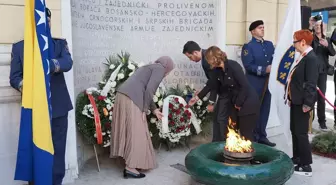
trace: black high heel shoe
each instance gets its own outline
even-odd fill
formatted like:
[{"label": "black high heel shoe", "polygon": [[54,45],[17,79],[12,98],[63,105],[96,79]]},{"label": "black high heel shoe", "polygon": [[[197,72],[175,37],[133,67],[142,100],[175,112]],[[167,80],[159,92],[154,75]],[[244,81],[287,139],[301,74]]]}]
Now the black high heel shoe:
[{"label": "black high heel shoe", "polygon": [[142,173],[137,174],[125,169],[124,170],[123,172],[124,178],[128,179],[126,178],[144,178],[146,175]]}]

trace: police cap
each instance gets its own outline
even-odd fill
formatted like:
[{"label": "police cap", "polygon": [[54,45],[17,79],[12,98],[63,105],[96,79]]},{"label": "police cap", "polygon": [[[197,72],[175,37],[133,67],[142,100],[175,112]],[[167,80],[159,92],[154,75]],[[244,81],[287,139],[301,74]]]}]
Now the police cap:
[{"label": "police cap", "polygon": [[258,27],[259,26],[264,24],[265,23],[261,20],[256,20],[258,21],[255,21],[250,24],[249,31],[251,31]]},{"label": "police cap", "polygon": [[45,11],[47,15],[48,18],[51,18],[51,13],[50,9],[46,7]]}]

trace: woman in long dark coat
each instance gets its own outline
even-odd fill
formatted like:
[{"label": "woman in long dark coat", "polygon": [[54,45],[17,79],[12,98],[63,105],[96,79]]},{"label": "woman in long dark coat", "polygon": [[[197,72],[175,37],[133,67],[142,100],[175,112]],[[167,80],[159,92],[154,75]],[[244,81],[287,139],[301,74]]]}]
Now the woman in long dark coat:
[{"label": "woman in long dark coat", "polygon": [[174,66],[172,59],[169,57],[160,57],[155,63],[141,67],[135,71],[133,75],[126,80],[117,90],[112,121],[111,144],[111,157],[121,156],[125,160],[126,166],[124,170],[124,177],[141,178],[145,177],[145,175],[137,170],[138,169],[146,170],[155,168],[157,166],[154,149],[153,148],[146,118],[146,111],[151,110],[160,120],[162,117],[162,113],[155,106],[153,99],[154,94],[165,76],[166,76],[173,70]]},{"label": "woman in long dark coat", "polygon": [[[222,107],[228,105],[217,105],[217,109],[215,111],[223,111],[230,108],[231,112],[230,114],[233,119],[237,121],[237,125],[239,129],[242,136],[251,141],[254,141],[253,131],[255,128],[259,113],[260,102],[257,93],[249,83],[246,77],[240,64],[232,60],[228,60],[226,54],[217,47],[213,46],[206,50],[206,58],[211,67],[214,68],[213,76],[210,77],[209,88],[205,88],[196,96],[190,101],[189,105],[193,105],[199,99],[203,99],[209,92],[213,93],[217,90],[222,93],[228,93],[231,99],[231,103],[229,107]],[[221,125],[217,129],[223,129],[227,130],[227,126],[222,123],[217,123]],[[217,97],[212,95],[210,97],[211,101],[215,102]],[[213,110],[213,104],[208,107],[209,111]],[[221,113],[217,113],[220,115]]]}]

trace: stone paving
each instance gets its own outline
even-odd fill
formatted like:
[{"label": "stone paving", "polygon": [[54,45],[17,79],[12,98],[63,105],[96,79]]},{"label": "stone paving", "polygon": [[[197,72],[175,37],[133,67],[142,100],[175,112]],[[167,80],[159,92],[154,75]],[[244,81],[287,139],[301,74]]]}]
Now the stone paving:
[{"label": "stone paving", "polygon": [[[75,182],[68,185],[159,185],[200,185],[192,180],[188,174],[175,168],[171,167],[171,165],[178,164],[184,165],[184,159],[189,150],[185,148],[177,148],[169,152],[163,148],[159,151],[157,151],[157,160],[160,166],[156,169],[146,173],[147,177],[143,179],[123,179],[122,175],[123,165],[115,159],[109,159],[106,155],[100,156],[101,164],[101,171],[98,173],[95,158],[88,161],[80,172],[79,177]],[[313,169],[313,177],[308,177],[298,176],[293,174],[292,178],[284,185],[336,185],[336,177],[335,173],[336,169],[336,160],[321,157],[314,155],[313,158],[314,164],[312,165]],[[291,150],[284,141],[284,136],[271,137],[270,140],[276,142],[278,149],[287,152],[291,157]],[[333,101],[335,96],[333,83],[329,78],[327,96]],[[334,120],[333,117],[333,111],[329,105],[327,108],[328,127],[332,128]],[[313,124],[314,130],[318,130],[318,124],[316,119]],[[209,142],[204,140],[199,143]],[[194,142],[193,147],[198,146]]]},{"label": "stone paving", "polygon": [[[98,173],[95,159],[89,160],[79,175],[79,179],[71,185],[147,185],[200,185],[192,180],[188,174],[175,168],[171,167],[171,165],[178,164],[184,164],[184,158],[189,150],[181,148],[177,148],[170,152],[168,152],[162,149],[157,153],[157,159],[159,163],[159,167],[156,169],[146,173],[147,177],[143,179],[123,179],[122,174],[123,165],[114,159],[109,159],[106,155],[101,157],[101,171]],[[336,178],[335,174],[336,166],[336,160],[323,158],[315,155],[313,157],[314,162],[313,167],[314,172],[313,177],[305,177],[294,175],[292,177],[285,185],[336,185]],[[274,142],[280,143],[275,140],[283,141],[283,138],[276,138],[276,140],[271,138]],[[280,145],[276,148],[286,147]]]},{"label": "stone paving", "polygon": [[[109,159],[106,155],[100,156],[101,164],[101,171],[98,172],[95,159],[90,159],[80,172],[78,181],[70,185],[145,185],[200,185],[192,180],[188,174],[175,168],[171,167],[171,165],[178,164],[184,165],[184,158],[189,151],[187,148],[176,148],[169,152],[164,149],[166,148],[161,148],[161,150],[157,152],[157,160],[159,163],[159,167],[153,171],[146,172],[147,177],[143,179],[123,179],[122,175],[123,165],[117,159]],[[313,177],[305,177],[294,175],[292,177],[285,185],[336,185],[336,177],[335,173],[336,167],[336,160],[321,157],[314,155],[313,158],[314,164],[312,165],[313,169]],[[284,138],[279,137],[269,138],[278,144],[277,148],[290,154],[290,150],[286,144],[283,144]],[[315,121],[314,127],[316,130],[318,126]]]}]

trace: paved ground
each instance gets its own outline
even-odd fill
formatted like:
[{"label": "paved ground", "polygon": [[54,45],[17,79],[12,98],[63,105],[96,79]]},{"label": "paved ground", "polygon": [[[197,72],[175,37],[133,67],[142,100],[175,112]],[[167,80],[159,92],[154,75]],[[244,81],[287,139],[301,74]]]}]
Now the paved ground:
[{"label": "paved ground", "polygon": [[[159,185],[199,185],[192,180],[188,174],[175,168],[171,167],[171,165],[178,164],[184,164],[184,158],[189,150],[181,148],[175,149],[168,153],[164,148],[157,152],[157,160],[159,163],[159,167],[152,171],[146,173],[147,177],[140,180],[128,179],[126,180],[122,178],[123,165],[117,161],[110,159],[106,156],[101,156],[101,172],[97,171],[95,158],[89,161],[80,172],[78,181],[70,185]],[[336,177],[335,173],[336,169],[336,160],[319,157],[314,155],[313,158],[314,163],[313,166],[313,177],[305,177],[294,175],[292,177],[285,185],[336,185]],[[284,151],[290,155],[290,148],[283,142],[284,138],[279,137],[269,138],[278,144],[277,148]],[[334,101],[334,87],[333,82],[329,78],[327,96],[330,100]],[[327,109],[328,126],[332,128],[334,120],[333,117],[333,111],[329,105]],[[318,125],[315,119],[313,126],[315,130],[318,130]]]},{"label": "paved ground", "polygon": [[[143,179],[128,179],[126,180],[122,178],[122,173],[123,165],[116,160],[108,159],[106,155],[101,157],[101,171],[98,173],[95,160],[91,160],[85,165],[83,170],[80,173],[79,179],[71,185],[147,185],[197,185],[199,184],[192,180],[188,174],[175,168],[171,167],[171,165],[178,164],[184,164],[184,158],[189,151],[186,149],[179,148],[167,153],[163,148],[157,155],[157,159],[159,162],[159,167],[152,171],[146,173],[147,177]],[[313,177],[305,177],[293,175],[291,179],[285,185],[336,185],[336,178],[335,174],[336,166],[336,161],[334,160],[323,158],[318,156],[314,156],[314,162],[313,167],[314,173]],[[280,138],[276,138],[276,142],[283,140]],[[279,145],[278,148],[287,147]]]}]

